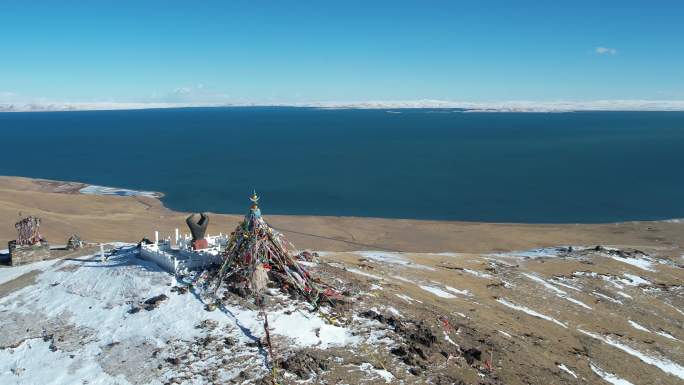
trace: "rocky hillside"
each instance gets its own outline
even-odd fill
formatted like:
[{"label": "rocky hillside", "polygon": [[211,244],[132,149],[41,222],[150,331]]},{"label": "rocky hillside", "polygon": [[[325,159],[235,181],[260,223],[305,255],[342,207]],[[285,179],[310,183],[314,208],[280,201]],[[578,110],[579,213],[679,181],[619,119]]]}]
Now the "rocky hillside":
[{"label": "rocky hillside", "polygon": [[347,294],[347,302],[315,312],[272,287],[267,303],[273,354],[269,353],[258,308],[236,295],[225,295],[220,307],[210,312],[198,292],[150,263],[139,259],[134,247],[120,245],[105,263],[95,256],[42,262],[20,267],[0,267],[0,384],[271,384],[273,361],[279,383],[354,384],[681,384],[684,379],[684,260],[679,249],[581,246],[552,248],[500,254],[352,252],[322,253],[318,263],[307,263],[314,273]]}]

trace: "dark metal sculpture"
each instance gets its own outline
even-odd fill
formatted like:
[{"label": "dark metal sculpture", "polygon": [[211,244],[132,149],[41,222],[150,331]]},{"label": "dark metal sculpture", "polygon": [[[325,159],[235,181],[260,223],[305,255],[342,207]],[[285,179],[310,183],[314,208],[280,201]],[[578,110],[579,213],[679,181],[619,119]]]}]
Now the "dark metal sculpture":
[{"label": "dark metal sculpture", "polygon": [[207,229],[209,223],[209,219],[208,214],[204,213],[200,213],[200,219],[196,223],[195,218],[196,214],[193,213],[186,218],[186,222],[191,232],[193,241],[198,241],[204,239]]}]

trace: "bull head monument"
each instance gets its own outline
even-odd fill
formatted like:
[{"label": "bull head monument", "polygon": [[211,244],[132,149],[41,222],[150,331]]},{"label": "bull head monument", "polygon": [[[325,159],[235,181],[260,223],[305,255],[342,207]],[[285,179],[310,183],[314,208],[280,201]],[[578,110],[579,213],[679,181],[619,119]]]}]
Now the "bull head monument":
[{"label": "bull head monument", "polygon": [[209,218],[208,214],[204,213],[199,214],[200,218],[197,222],[194,216],[198,215],[193,213],[185,219],[188,226],[192,235],[192,247],[196,250],[203,249],[208,247],[208,243],[205,237],[207,229],[209,222]]}]

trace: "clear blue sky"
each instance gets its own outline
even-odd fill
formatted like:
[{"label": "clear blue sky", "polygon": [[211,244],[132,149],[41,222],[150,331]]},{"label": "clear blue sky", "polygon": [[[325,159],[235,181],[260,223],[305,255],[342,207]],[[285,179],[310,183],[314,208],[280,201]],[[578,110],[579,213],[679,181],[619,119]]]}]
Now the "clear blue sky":
[{"label": "clear blue sky", "polygon": [[59,1],[0,0],[0,101],[80,101],[285,102],[437,99],[470,101],[517,100],[684,99],[684,1],[614,1],[610,0],[536,1],[368,1],[227,1]]}]

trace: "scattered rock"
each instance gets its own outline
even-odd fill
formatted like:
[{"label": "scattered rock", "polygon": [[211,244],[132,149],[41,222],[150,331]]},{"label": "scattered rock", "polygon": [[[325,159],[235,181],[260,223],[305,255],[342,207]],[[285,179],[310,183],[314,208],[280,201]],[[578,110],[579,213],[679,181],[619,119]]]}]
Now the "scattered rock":
[{"label": "scattered rock", "polygon": [[405,346],[401,346],[390,349],[390,353],[401,357],[402,357],[406,356],[408,353],[404,347]]},{"label": "scattered rock", "polygon": [[67,242],[66,247],[67,250],[76,250],[82,248],[85,244],[78,234],[73,234],[68,238]]},{"label": "scattered rock", "polygon": [[153,243],[150,239],[146,238],[142,238],[140,242],[137,245],[138,250],[143,244],[148,245],[153,244]]},{"label": "scattered rock", "polygon": [[473,364],[475,360],[480,361],[482,352],[478,349],[474,348],[471,348],[467,349],[461,349],[461,352],[469,365]]},{"label": "scattered rock", "polygon": [[375,320],[383,324],[390,326],[394,328],[398,327],[402,324],[400,320],[393,316],[385,316],[376,312],[372,310],[368,310],[360,313],[359,312],[359,316],[365,318]]},{"label": "scattered rock", "polygon": [[209,331],[212,331],[218,327],[218,322],[214,320],[206,319],[202,321],[195,327],[198,329],[205,329]]},{"label": "scattered rock", "polygon": [[189,287],[187,286],[173,286],[170,290],[171,292],[175,292],[178,294],[184,294],[188,293]]},{"label": "scattered rock", "polygon": [[167,300],[168,298],[165,294],[161,294],[156,296],[155,296],[148,299],[143,302],[143,306],[145,310],[149,311],[153,310],[159,306],[162,302]]},{"label": "scattered rock", "polygon": [[16,376],[20,376],[25,372],[25,368],[17,367],[13,367],[12,369],[11,367],[11,372]]},{"label": "scattered rock", "polygon": [[305,350],[294,353],[287,358],[287,359],[279,361],[278,366],[285,370],[295,374],[301,379],[307,380],[315,374],[319,374],[328,369],[327,359],[325,352],[321,352],[312,350]]},{"label": "scattered rock", "polygon": [[299,260],[310,262],[316,262],[320,259],[318,253],[310,251],[311,250],[305,250],[295,257]]}]

